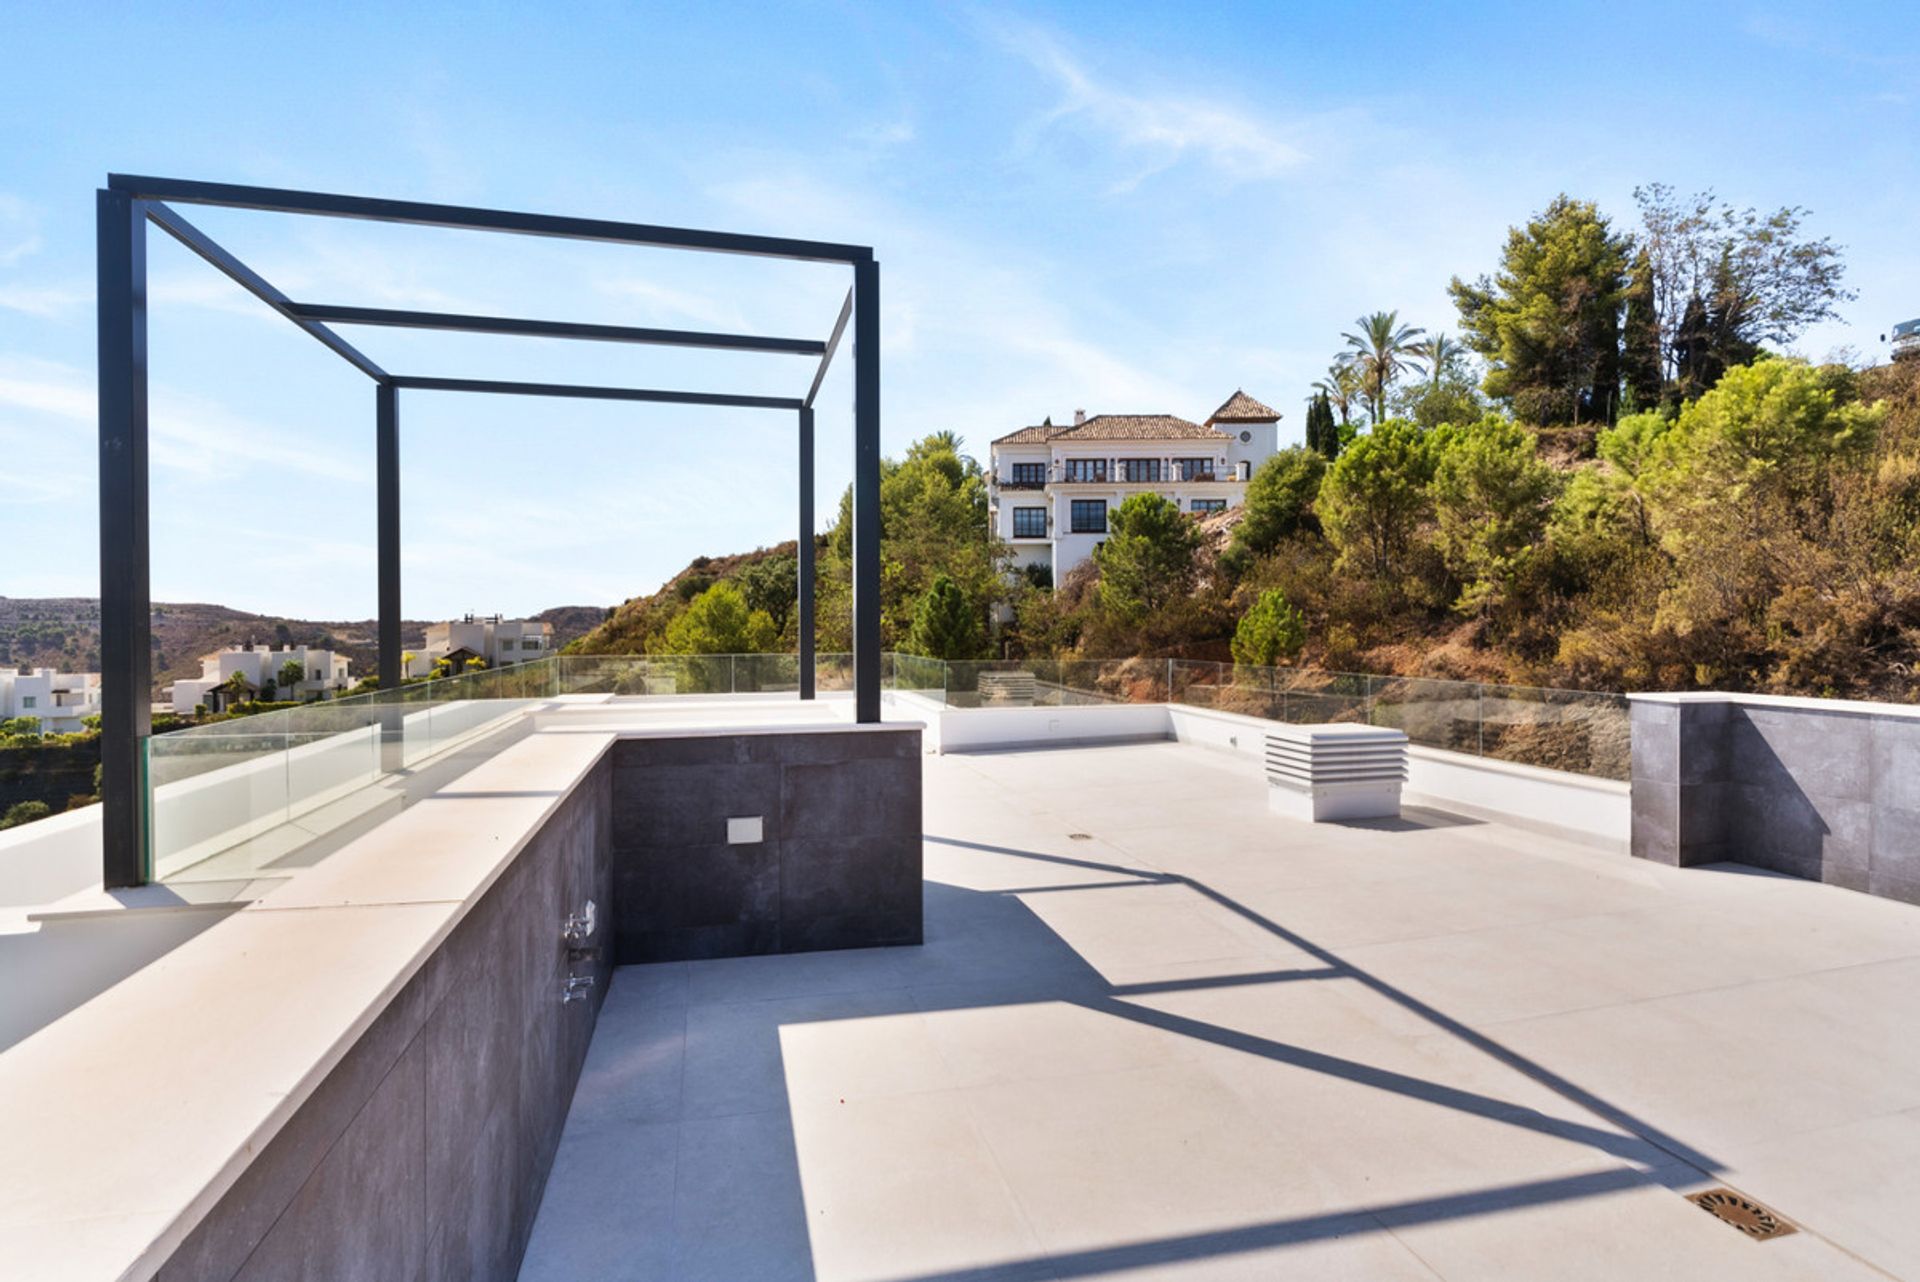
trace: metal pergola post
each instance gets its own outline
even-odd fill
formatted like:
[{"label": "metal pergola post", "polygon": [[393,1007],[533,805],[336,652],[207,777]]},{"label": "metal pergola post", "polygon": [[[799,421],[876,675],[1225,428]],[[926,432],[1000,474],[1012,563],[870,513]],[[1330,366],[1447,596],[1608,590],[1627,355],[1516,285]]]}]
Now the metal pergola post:
[{"label": "metal pergola post", "polygon": [[140,885],[149,879],[149,820],[144,754],[151,731],[151,700],[145,214],[141,202],[119,191],[97,192],[98,386],[102,703],[101,788],[103,807],[103,884],[110,889]]},{"label": "metal pergola post", "polygon": [[[853,580],[856,721],[880,720],[878,268],[870,248],[856,245],[164,178],[113,175],[98,194],[100,517],[101,546],[103,878],[109,888],[141,884],[151,876],[151,795],[143,764],[150,727],[151,664],[148,517],[145,223],[151,221],[375,383],[379,685],[391,691],[401,683],[401,544],[398,391],[405,389],[797,411],[800,479],[798,577],[800,698],[815,697],[814,402],[851,318],[855,326]],[[835,264],[851,266],[855,281],[826,340],[323,304],[292,300],[179,214],[168,202]],[[681,390],[469,379],[390,373],[339,336],[330,323],[819,357],[804,398]]]},{"label": "metal pergola post", "polygon": [[813,700],[816,696],[815,521],[814,412],[810,404],[798,409],[798,533],[796,551],[797,575],[798,693],[802,700]]},{"label": "metal pergola post", "polygon": [[852,634],[856,722],[875,723],[881,721],[880,480],[879,284],[878,263],[870,260],[854,264],[854,468],[852,498]]},{"label": "metal pergola post", "polygon": [[403,680],[401,638],[401,521],[398,389],[390,380],[376,384],[376,445],[377,603],[378,684],[382,691],[396,691]]}]

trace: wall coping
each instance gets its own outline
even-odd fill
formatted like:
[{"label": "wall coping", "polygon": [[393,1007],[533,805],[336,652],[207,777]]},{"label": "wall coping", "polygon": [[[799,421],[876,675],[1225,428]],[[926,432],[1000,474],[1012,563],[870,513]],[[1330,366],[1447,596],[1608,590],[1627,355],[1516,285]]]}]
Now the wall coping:
[{"label": "wall coping", "polygon": [[1629,701],[1656,705],[1721,704],[1850,715],[1879,716],[1920,719],[1920,705],[1873,701],[1729,692],[1709,692],[1662,692],[1628,693]]}]

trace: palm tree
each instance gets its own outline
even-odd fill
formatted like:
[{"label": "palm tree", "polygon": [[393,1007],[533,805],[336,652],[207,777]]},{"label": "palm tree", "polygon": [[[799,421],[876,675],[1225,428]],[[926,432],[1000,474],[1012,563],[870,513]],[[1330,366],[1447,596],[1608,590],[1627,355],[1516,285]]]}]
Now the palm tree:
[{"label": "palm tree", "polygon": [[1403,372],[1425,373],[1412,358],[1425,331],[1418,327],[1398,325],[1397,311],[1383,311],[1357,318],[1358,334],[1345,333],[1341,336],[1351,350],[1348,359],[1357,365],[1374,424],[1378,424],[1384,417],[1386,396],[1391,383]]},{"label": "palm tree", "polygon": [[1343,356],[1330,364],[1326,377],[1313,383],[1313,388],[1318,392],[1325,395],[1334,408],[1338,410],[1342,427],[1349,425],[1352,401],[1360,394],[1359,378],[1351,360]]},{"label": "palm tree", "polygon": [[1413,346],[1412,351],[1418,358],[1426,363],[1432,385],[1437,387],[1445,375],[1456,367],[1466,356],[1466,346],[1439,330]]}]

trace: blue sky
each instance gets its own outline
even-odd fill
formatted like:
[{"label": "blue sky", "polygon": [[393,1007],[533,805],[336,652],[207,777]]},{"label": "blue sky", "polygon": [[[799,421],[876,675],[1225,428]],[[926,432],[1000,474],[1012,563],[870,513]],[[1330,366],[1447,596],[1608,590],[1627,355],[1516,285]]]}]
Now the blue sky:
[{"label": "blue sky", "polygon": [[[1910,6],[1374,5],[1085,5],[120,6],[0,4],[0,596],[93,595],[97,582],[93,440],[92,191],[112,169],[872,243],[883,265],[884,430],[889,453],[926,431],[951,428],[977,448],[1014,427],[1074,410],[1168,412],[1199,419],[1238,386],[1296,416],[1353,317],[1381,307],[1427,327],[1454,328],[1446,281],[1489,269],[1506,229],[1565,189],[1630,224],[1636,183],[1715,188],[1737,204],[1810,206],[1810,229],[1844,243],[1858,300],[1799,344],[1816,359],[1844,346],[1878,358],[1882,331],[1920,310],[1920,43]],[[782,415],[417,394],[403,404],[406,612],[412,617],[615,601],[651,589],[695,554],[740,550],[792,535],[792,424]],[[159,235],[152,239],[154,595],[306,617],[368,617],[373,611],[372,391],[364,379]],[[190,215],[296,298],[774,333],[824,333],[846,284],[836,269],[205,211]],[[377,361],[408,372],[735,387],[791,395],[809,378],[804,361],[349,330]],[[828,514],[850,471],[850,402],[843,368],[821,401],[821,511]]]}]

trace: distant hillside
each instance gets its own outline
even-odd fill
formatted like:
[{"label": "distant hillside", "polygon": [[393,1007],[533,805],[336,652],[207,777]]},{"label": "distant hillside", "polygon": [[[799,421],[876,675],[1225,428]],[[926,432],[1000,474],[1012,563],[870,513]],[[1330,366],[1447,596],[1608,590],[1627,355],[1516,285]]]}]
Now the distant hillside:
[{"label": "distant hillside", "polygon": [[644,652],[647,638],[659,630],[687,602],[723,579],[733,578],[752,565],[779,558],[794,558],[798,542],[790,540],[768,548],[717,557],[699,556],[652,594],[629,599],[609,612],[602,612],[603,620],[582,635],[569,647],[571,652],[587,654],[631,654]]},{"label": "distant hillside", "polygon": [[[356,677],[372,672],[377,662],[376,621],[317,621],[254,614],[208,603],[156,603],[153,610],[155,693],[174,679],[199,675],[199,656],[238,643],[319,645],[349,655]],[[93,598],[0,598],[0,666],[49,666],[71,671],[96,671],[99,666],[99,603]],[[557,645],[573,641],[607,617],[606,609],[593,606],[561,606],[530,617],[553,624]],[[409,620],[402,624],[403,645],[415,648],[423,643],[426,621]]]}]

